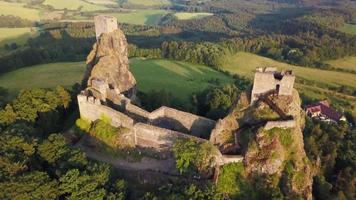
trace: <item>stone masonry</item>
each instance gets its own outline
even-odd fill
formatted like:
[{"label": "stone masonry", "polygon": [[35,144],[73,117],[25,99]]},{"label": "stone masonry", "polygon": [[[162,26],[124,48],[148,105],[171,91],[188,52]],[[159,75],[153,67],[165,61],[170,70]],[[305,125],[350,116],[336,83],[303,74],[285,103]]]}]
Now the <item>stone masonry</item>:
[{"label": "stone masonry", "polygon": [[268,67],[266,68],[258,68],[255,73],[254,82],[251,97],[251,104],[252,104],[258,99],[259,95],[275,90],[280,96],[290,96],[292,95],[295,78],[294,74],[290,70],[286,70],[281,72],[278,72],[276,68],[272,67]]},{"label": "stone masonry", "polygon": [[101,35],[101,34],[105,33],[109,33],[117,29],[118,28],[117,23],[117,19],[114,17],[107,16],[101,15],[97,16],[95,16],[94,19],[96,36],[97,41]]}]

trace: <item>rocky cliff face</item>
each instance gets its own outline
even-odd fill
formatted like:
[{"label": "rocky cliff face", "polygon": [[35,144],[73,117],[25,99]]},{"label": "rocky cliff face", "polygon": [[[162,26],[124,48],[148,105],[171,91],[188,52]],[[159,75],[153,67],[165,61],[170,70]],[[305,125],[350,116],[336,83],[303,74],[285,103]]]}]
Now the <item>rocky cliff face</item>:
[{"label": "rocky cliff face", "polygon": [[304,128],[304,114],[300,107],[301,104],[298,92],[294,89],[292,97],[274,97],[273,102],[279,106],[286,114],[293,116],[296,126],[292,128],[281,128],[279,127],[268,130],[265,129],[266,122],[270,120],[278,120],[278,116],[269,106],[262,102],[260,102],[252,106],[248,105],[247,94],[242,94],[240,101],[227,117],[222,120],[218,123],[217,129],[213,131],[213,141],[222,148],[233,141],[237,142],[238,151],[244,156],[244,174],[247,180],[257,179],[269,188],[276,188],[282,192],[288,199],[312,199],[312,174],[311,165],[306,155],[304,148],[302,129]]},{"label": "rocky cliff face", "polygon": [[128,51],[128,45],[124,33],[118,29],[110,33],[106,33],[102,34],[98,41],[94,45],[92,50],[88,56],[86,61],[87,65],[87,70],[85,75],[84,82],[89,87],[93,86],[92,80],[97,79],[103,81],[112,89],[119,93],[123,93],[129,96],[135,91],[136,81],[133,75],[129,70]]}]

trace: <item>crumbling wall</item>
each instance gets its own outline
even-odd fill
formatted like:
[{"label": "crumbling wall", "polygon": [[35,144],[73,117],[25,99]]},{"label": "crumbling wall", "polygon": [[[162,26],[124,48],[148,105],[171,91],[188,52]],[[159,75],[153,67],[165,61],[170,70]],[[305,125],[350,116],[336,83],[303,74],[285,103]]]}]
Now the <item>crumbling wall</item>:
[{"label": "crumbling wall", "polygon": [[265,130],[269,130],[275,128],[281,128],[285,129],[289,128],[293,128],[297,125],[296,124],[295,120],[288,120],[284,121],[268,121],[265,126],[264,128]]},{"label": "crumbling wall", "polygon": [[255,99],[256,101],[256,95],[259,94],[265,93],[265,92],[276,89],[275,80],[273,73],[274,72],[263,72],[257,71],[255,74],[252,92],[252,103]]},{"label": "crumbling wall", "polygon": [[105,33],[109,33],[117,29],[118,28],[117,23],[117,19],[114,17],[100,15],[94,17],[95,28],[96,36],[97,40],[98,40],[101,34]]},{"label": "crumbling wall", "polygon": [[235,163],[244,161],[243,160],[243,156],[239,155],[221,155],[220,163],[219,164],[220,166],[225,165],[231,163]]},{"label": "crumbling wall", "polygon": [[156,126],[173,130],[185,133],[191,134],[198,137],[208,137],[215,126],[216,122],[212,120],[199,116],[189,113],[181,111],[171,108],[163,106],[149,114],[149,119],[150,123]]},{"label": "crumbling wall", "polygon": [[294,84],[295,80],[295,76],[289,75],[285,75],[280,82],[279,95],[285,95],[289,96],[292,95],[293,91]]},{"label": "crumbling wall", "polygon": [[206,141],[206,140],[189,135],[185,134],[175,131],[166,129],[142,123],[138,123],[133,127],[133,131],[135,136],[135,143],[137,146],[149,148],[153,148],[159,151],[168,150],[170,150],[173,146],[175,142],[178,138],[189,138],[201,141]]},{"label": "crumbling wall", "polygon": [[251,95],[251,104],[255,102],[258,98],[258,94],[262,94],[272,90],[278,90],[278,95],[283,95],[288,96],[292,95],[294,83],[295,81],[295,77],[292,72],[293,71],[282,71],[281,73],[277,72],[277,68],[258,68],[255,73],[253,87]]},{"label": "crumbling wall", "polygon": [[81,94],[77,96],[80,114],[81,117],[85,119],[89,120],[93,122],[99,119],[103,116],[109,117],[111,120],[111,124],[116,127],[123,126],[121,127],[132,128],[134,123],[132,119],[122,113],[111,108],[101,104],[100,100],[93,97],[89,97],[83,94]]}]

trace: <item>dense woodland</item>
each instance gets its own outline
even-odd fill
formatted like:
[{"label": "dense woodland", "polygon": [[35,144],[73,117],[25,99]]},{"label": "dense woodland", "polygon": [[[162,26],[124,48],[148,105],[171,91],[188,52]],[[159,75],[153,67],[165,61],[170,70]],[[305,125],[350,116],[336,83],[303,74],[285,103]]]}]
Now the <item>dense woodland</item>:
[{"label": "dense woodland", "polygon": [[[208,181],[198,181],[190,179],[161,185],[152,189],[124,179],[119,171],[107,164],[88,159],[84,152],[70,144],[65,133],[71,127],[76,126],[77,138],[84,134],[80,124],[74,125],[78,114],[75,96],[81,88],[77,84],[69,91],[61,87],[52,90],[42,89],[23,90],[14,100],[8,101],[6,89],[0,87],[0,199],[198,199],[248,199],[285,199],[280,191],[263,187],[258,179],[244,180],[240,175],[243,165],[229,165],[223,168],[219,182],[215,185]],[[356,36],[340,32],[335,29],[355,19],[356,15],[355,9],[346,5],[351,1],[295,0],[269,0],[259,4],[254,1],[235,1],[231,0],[211,1],[187,1],[175,0],[176,4],[170,9],[195,12],[213,12],[213,16],[190,20],[178,20],[174,15],[168,14],[162,18],[158,26],[120,24],[130,42],[129,51],[130,57],[166,58],[208,65],[219,70],[226,57],[239,51],[251,52],[288,63],[331,70],[323,61],[356,54]],[[348,124],[327,124],[307,118],[304,133],[305,150],[315,169],[313,192],[315,199],[355,199],[356,137],[355,127]],[[28,40],[27,44],[19,48],[14,44],[7,44],[6,52],[0,55],[0,74],[36,64],[61,61],[81,61],[85,59],[95,41],[93,23],[56,23],[52,22],[35,24],[34,22],[10,16],[0,16],[0,27],[28,27],[34,25],[41,29],[40,36]],[[223,85],[217,82],[211,87],[192,96],[191,102],[193,107],[185,105],[167,91],[161,90],[138,94],[142,102],[142,106],[148,110],[153,110],[162,105],[170,106],[215,119],[223,118],[239,97],[240,93],[250,87],[250,80],[234,75],[235,83],[230,85]],[[186,178],[197,174],[199,166],[203,164],[198,158],[209,153],[209,147],[189,141],[184,141],[175,146],[174,152],[177,160],[177,167]],[[106,131],[112,128],[103,122],[90,131]],[[344,88],[343,93],[355,96],[355,88]],[[349,113],[348,118],[355,126],[356,117]],[[239,195],[228,196],[233,193]],[[309,101],[303,98],[304,103]]]}]

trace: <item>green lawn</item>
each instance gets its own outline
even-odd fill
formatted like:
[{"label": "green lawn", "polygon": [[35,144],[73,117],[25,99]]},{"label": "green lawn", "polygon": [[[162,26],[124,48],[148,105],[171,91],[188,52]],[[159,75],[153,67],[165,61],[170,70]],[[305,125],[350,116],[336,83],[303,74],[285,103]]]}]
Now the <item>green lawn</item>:
[{"label": "green lawn", "polygon": [[109,8],[102,5],[97,5],[91,4],[81,0],[46,0],[42,3],[45,5],[49,5],[56,9],[61,9],[61,10],[65,9],[72,10],[76,10],[80,8],[82,12],[83,11],[88,11],[105,10],[109,9]]},{"label": "green lawn", "polygon": [[194,13],[182,12],[178,12],[180,13],[175,13],[175,17],[176,16],[178,20],[184,20],[197,19],[209,16],[211,16],[214,14],[212,13],[204,13],[206,12],[198,13]]},{"label": "green lawn", "polygon": [[147,9],[145,10],[134,10],[127,12],[112,13],[108,14],[117,18],[118,22],[123,23],[135,24],[142,25],[157,25],[159,21],[164,15],[168,13],[168,11],[162,10],[153,10]]},{"label": "green lawn", "polygon": [[337,29],[340,31],[351,34],[356,35],[356,25],[354,24],[345,24],[345,25]]},{"label": "green lawn", "polygon": [[326,63],[331,65],[333,67],[343,69],[356,71],[356,57],[354,56],[352,57],[347,57],[335,60],[331,60],[326,62]]},{"label": "green lawn", "polygon": [[[171,92],[175,96],[184,100],[188,100],[192,93],[203,90],[210,85],[209,81],[213,79],[218,79],[223,83],[232,82],[231,78],[206,66],[190,64],[182,62],[159,59],[149,59],[145,60],[136,58],[130,60],[131,71],[132,71],[138,83],[138,90],[145,92],[155,89],[159,90],[164,89]],[[53,88],[58,85],[69,87],[75,83],[81,81],[84,75],[85,67],[83,62],[74,62],[70,63],[58,63],[38,65],[17,70],[0,76],[0,86],[8,89],[12,98],[17,94],[19,90],[26,88]]]},{"label": "green lawn", "polygon": [[3,1],[0,1],[0,15],[12,15],[31,20],[39,20],[40,18],[40,11],[35,9],[25,8],[24,6],[26,5],[23,3],[11,3]]},{"label": "green lawn", "polygon": [[249,53],[240,52],[226,59],[226,63],[222,67],[227,70],[231,72],[246,76],[253,77],[253,72],[257,67],[272,66],[276,67],[280,69],[291,69],[295,72],[296,76],[308,80],[316,82],[321,84],[325,84],[333,86],[339,86],[343,85],[355,88],[356,86],[356,75],[349,73],[339,72],[333,71],[321,70],[314,68],[296,66],[280,62],[264,57]]}]

